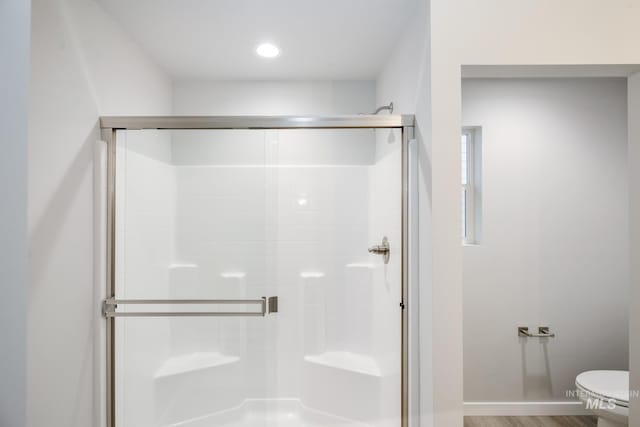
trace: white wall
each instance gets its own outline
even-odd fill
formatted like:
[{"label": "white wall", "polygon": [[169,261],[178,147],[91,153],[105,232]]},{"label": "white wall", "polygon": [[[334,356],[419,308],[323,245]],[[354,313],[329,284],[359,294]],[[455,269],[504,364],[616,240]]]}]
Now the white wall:
[{"label": "white wall", "polygon": [[0,232],[3,242],[0,252],[0,280],[2,284],[3,296],[0,303],[0,338],[2,342],[0,349],[0,377],[2,381],[0,388],[0,424],[9,427],[23,426],[25,422],[26,372],[26,294],[27,272],[27,242],[26,225],[27,203],[26,195],[27,183],[27,141],[29,52],[30,26],[30,2],[13,0],[0,2],[0,94],[0,127],[2,131],[2,142],[3,154],[0,158]]},{"label": "white wall", "polygon": [[[94,293],[94,237],[93,151],[95,142],[99,139],[98,116],[104,114],[169,114],[171,105],[171,87],[168,78],[151,63],[139,49],[124,36],[118,26],[91,0],[34,0],[32,5],[31,86],[29,103],[28,202],[29,261],[27,367],[28,385],[27,408],[29,426],[79,426],[100,425],[99,411],[94,408],[93,393],[103,391],[95,384],[101,373],[94,359],[103,356],[94,352],[94,337],[100,325],[100,303]],[[96,396],[95,403],[100,405],[104,400]]]},{"label": "white wall", "polygon": [[375,104],[375,85],[373,81],[301,81],[297,82],[267,81],[176,81],[174,87],[173,114],[180,115],[192,114],[225,115],[325,115],[369,113],[373,111]]},{"label": "white wall", "polygon": [[[464,336],[464,401],[527,401],[578,400],[565,394],[573,389],[576,375],[586,370],[603,369],[628,369],[628,239],[627,108],[626,79],[465,79],[462,86],[462,125],[482,127],[482,240],[476,245],[466,245],[463,250]],[[548,340],[518,339],[516,329],[520,325],[536,330],[538,326],[550,326],[556,337]]]},{"label": "white wall", "polygon": [[[416,318],[411,321],[419,324],[419,343],[409,342],[419,346],[419,360],[411,362],[413,370],[410,386],[419,388],[419,402],[413,400],[410,405],[411,416],[416,419],[416,415],[420,415],[420,426],[434,426],[433,409],[439,405],[439,397],[433,394],[434,379],[435,372],[432,367],[432,334],[438,333],[433,327],[432,316],[436,307],[432,307],[432,258],[431,193],[432,155],[430,137],[431,122],[430,107],[431,91],[429,82],[430,72],[429,0],[418,1],[413,18],[407,25],[396,46],[380,73],[376,82],[376,94],[377,106],[394,101],[394,114],[416,114],[416,134],[419,162],[418,168],[419,240],[419,262],[418,271],[419,293],[418,298],[411,300],[417,305],[412,308],[412,313],[416,314]],[[445,373],[449,377],[454,377],[458,375],[455,371]]]},{"label": "white wall", "polygon": [[[449,374],[462,371],[462,358],[449,356],[462,354],[462,314],[461,276],[462,254],[459,229],[460,198],[458,194],[460,174],[460,157],[459,142],[461,102],[460,91],[461,66],[465,64],[524,64],[640,64],[640,55],[635,42],[640,36],[640,29],[636,24],[640,16],[640,3],[628,0],[616,0],[605,2],[590,0],[519,2],[508,0],[494,0],[479,2],[472,0],[431,0],[431,82],[432,92],[433,188],[434,302],[437,307],[435,330],[446,329],[446,333],[434,339],[434,370]],[[462,425],[462,380],[457,374],[440,386],[436,384],[436,394],[442,405],[436,400],[436,409],[442,416],[440,425],[454,427]],[[633,413],[638,400],[631,403]]]}]

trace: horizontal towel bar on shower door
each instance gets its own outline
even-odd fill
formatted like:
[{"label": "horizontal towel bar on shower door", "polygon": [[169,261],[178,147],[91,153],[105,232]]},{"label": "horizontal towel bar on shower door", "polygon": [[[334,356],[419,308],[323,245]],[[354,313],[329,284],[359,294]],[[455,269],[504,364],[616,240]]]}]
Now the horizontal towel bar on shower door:
[{"label": "horizontal towel bar on shower door", "polygon": [[[176,299],[169,300],[145,299],[118,299],[112,298],[106,299],[103,303],[103,316],[108,317],[221,317],[225,316],[234,317],[240,317],[265,316],[267,312],[267,298],[263,297],[259,299]],[[182,312],[175,311],[123,312],[116,312],[117,305],[184,305],[182,304],[215,305],[260,305],[260,311],[234,312],[214,311]]]}]

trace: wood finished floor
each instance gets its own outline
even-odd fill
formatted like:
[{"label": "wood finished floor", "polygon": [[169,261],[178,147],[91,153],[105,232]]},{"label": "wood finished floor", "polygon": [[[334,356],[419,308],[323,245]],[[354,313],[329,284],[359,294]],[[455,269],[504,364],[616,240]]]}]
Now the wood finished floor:
[{"label": "wood finished floor", "polygon": [[533,416],[523,417],[501,416],[491,416],[487,417],[479,416],[464,417],[464,427],[596,427],[598,418],[590,416]]}]

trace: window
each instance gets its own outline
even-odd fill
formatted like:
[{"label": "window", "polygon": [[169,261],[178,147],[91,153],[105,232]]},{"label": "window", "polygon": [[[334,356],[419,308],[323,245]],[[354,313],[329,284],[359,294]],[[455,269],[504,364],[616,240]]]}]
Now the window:
[{"label": "window", "polygon": [[478,244],[480,235],[480,177],[481,155],[481,129],[478,127],[466,127],[462,129],[461,144],[461,157],[462,161],[461,168],[462,174],[461,178],[462,186],[461,198],[462,214],[462,235],[463,243],[468,244]]}]

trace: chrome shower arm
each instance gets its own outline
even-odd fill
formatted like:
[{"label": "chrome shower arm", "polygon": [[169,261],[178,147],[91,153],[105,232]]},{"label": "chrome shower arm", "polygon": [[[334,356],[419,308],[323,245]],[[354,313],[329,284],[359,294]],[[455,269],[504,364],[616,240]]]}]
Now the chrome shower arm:
[{"label": "chrome shower arm", "polygon": [[388,110],[391,115],[393,112],[394,106],[393,102],[391,102],[387,105],[385,105],[377,108],[373,114],[373,115],[377,115],[380,112],[386,110]]}]

